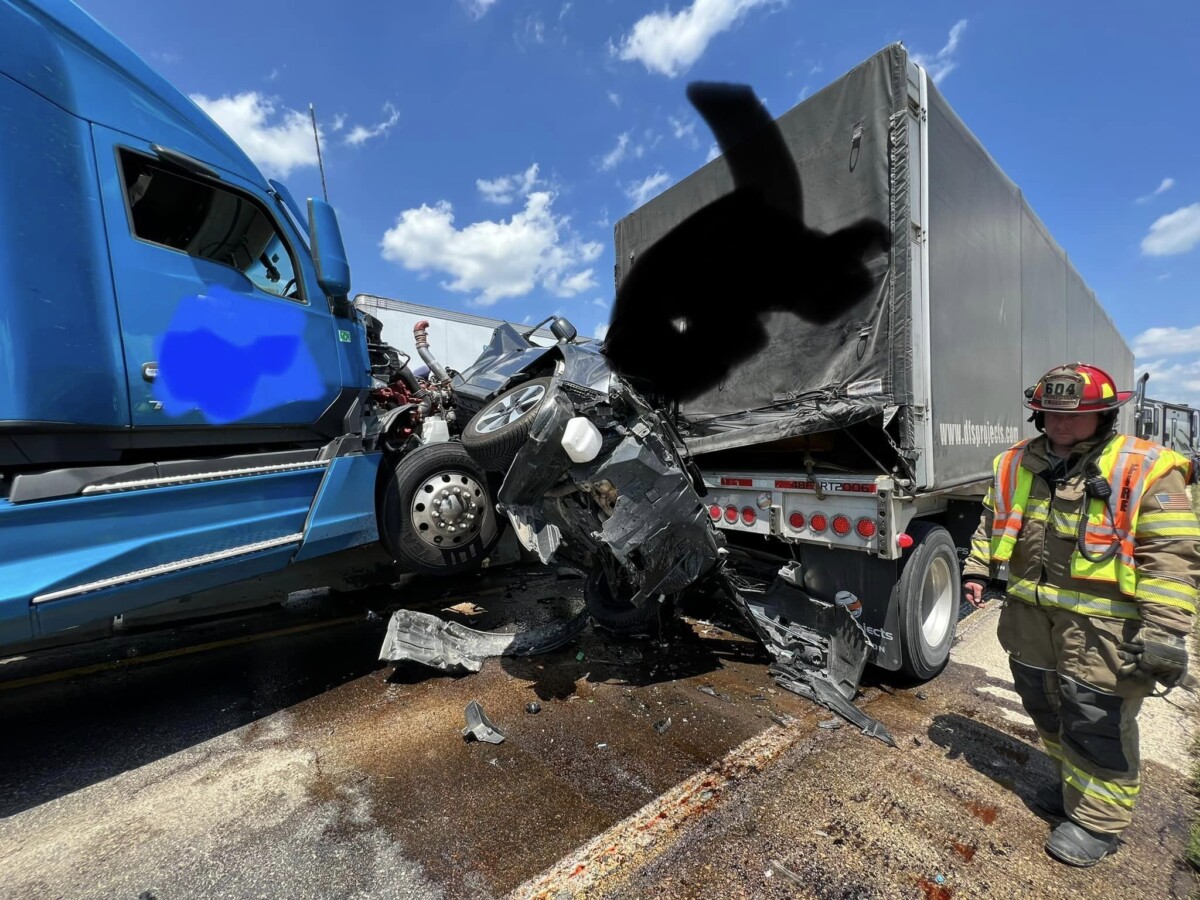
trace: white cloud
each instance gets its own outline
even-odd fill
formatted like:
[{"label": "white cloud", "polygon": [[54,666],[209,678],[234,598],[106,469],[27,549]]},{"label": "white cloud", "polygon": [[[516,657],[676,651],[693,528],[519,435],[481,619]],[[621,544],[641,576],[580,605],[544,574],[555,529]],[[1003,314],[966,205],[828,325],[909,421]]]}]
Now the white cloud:
[{"label": "white cloud", "polygon": [[613,105],[619,109],[621,106],[621,100],[620,96],[616,93],[612,91],[608,91],[607,96],[609,100]]},{"label": "white cloud", "polygon": [[1166,176],[1154,191],[1149,194],[1137,198],[1136,203],[1143,204],[1148,202],[1153,198],[1162,194],[1172,189],[1175,185],[1175,179]]},{"label": "white cloud", "polygon": [[631,183],[626,189],[626,193],[633,202],[635,208],[639,207],[661,191],[671,181],[670,174],[659,171],[640,182]]},{"label": "white cloud", "polygon": [[527,44],[545,44],[546,26],[540,15],[535,13],[527,17],[524,23],[522,31],[514,33],[514,40],[518,48],[523,50]]},{"label": "white cloud", "polygon": [[477,20],[483,17],[496,2],[496,0],[462,0],[472,18]]},{"label": "white cloud", "polygon": [[559,14],[558,18],[560,22],[564,19],[571,9],[574,3],[571,2],[566,2],[562,7]]},{"label": "white cloud", "polygon": [[354,126],[345,137],[345,143],[352,146],[360,146],[370,140],[385,135],[399,120],[400,114],[391,103],[385,103],[383,108],[388,117],[375,125],[368,127],[360,125]]},{"label": "white cloud", "polygon": [[345,114],[336,114],[331,125],[331,130],[335,132],[341,131],[345,125],[347,117]]},{"label": "white cloud", "polygon": [[1200,202],[1177,210],[1158,219],[1151,225],[1149,233],[1142,239],[1141,248],[1144,256],[1165,256],[1182,254],[1190,251],[1200,243]]},{"label": "white cloud", "polygon": [[[616,146],[602,157],[598,165],[602,171],[610,171],[620,164],[630,152],[631,137],[629,132],[625,132],[618,136]],[[644,152],[643,146],[639,144],[633,148],[632,154],[640,159]]]},{"label": "white cloud", "polygon": [[317,154],[308,113],[282,107],[277,108],[274,100],[256,92],[247,92],[213,99],[199,94],[191,95],[191,99],[221,127],[268,176],[286,177],[296,168],[317,165]]},{"label": "white cloud", "polygon": [[440,272],[450,277],[442,284],[447,290],[475,294],[475,305],[488,306],[503,298],[523,296],[539,286],[561,297],[573,296],[596,287],[593,268],[587,265],[598,259],[603,247],[597,242],[584,242],[570,229],[568,217],[553,214],[554,195],[547,191],[534,191],[527,196],[524,209],[507,220],[475,222],[460,229],[455,227],[452,205],[446,201],[403,211],[381,240],[382,256],[420,273]]},{"label": "white cloud", "polygon": [[697,149],[699,145],[699,141],[695,134],[696,122],[694,119],[686,119],[679,117],[669,116],[668,121],[672,128],[675,138],[681,140],[686,140],[689,145],[692,149]]},{"label": "white cloud", "polygon": [[718,158],[721,154],[719,146],[714,142],[710,147],[705,160],[706,163],[710,162]]},{"label": "white cloud", "polygon": [[597,323],[593,330],[593,337],[599,340],[603,340],[606,336],[610,327],[608,323]]},{"label": "white cloud", "polygon": [[596,298],[591,301],[593,305],[597,306],[603,309],[608,309],[611,305],[609,301],[603,298]]},{"label": "white cloud", "polygon": [[609,217],[609,211],[607,205],[602,207],[599,219],[594,222],[593,224],[601,228],[609,228],[611,224]]},{"label": "white cloud", "polygon": [[509,204],[517,197],[526,197],[540,182],[538,177],[539,169],[538,163],[534,163],[523,172],[511,175],[502,176],[493,180],[477,179],[476,185],[486,201],[498,204]]},{"label": "white cloud", "polygon": [[1135,338],[1132,349],[1136,357],[1154,357],[1193,353],[1200,354],[1200,325],[1190,328],[1162,327],[1150,328]]},{"label": "white cloud", "polygon": [[168,65],[172,65],[180,62],[182,58],[180,54],[169,51],[150,51],[150,57],[156,62]]},{"label": "white cloud", "polygon": [[912,58],[919,65],[925,68],[935,83],[939,83],[951,73],[958,66],[958,61],[956,57],[959,42],[967,25],[967,19],[960,19],[950,30],[947,43],[932,57],[919,53],[913,53]]},{"label": "white cloud", "polygon": [[1139,357],[1135,369],[1139,374],[1144,371],[1149,372],[1151,376],[1146,388],[1146,395],[1154,399],[1177,403],[1182,403],[1194,408],[1200,408],[1200,358],[1194,358],[1172,362],[1161,359],[1153,359],[1145,361]]},{"label": "white cloud", "polygon": [[279,78],[280,74],[280,68],[273,68],[267,78],[268,81],[275,81]]},{"label": "white cloud", "polygon": [[1157,276],[1156,281],[1162,282],[1170,279],[1171,273],[1163,273]]},{"label": "white cloud", "polygon": [[729,29],[756,7],[781,4],[782,0],[693,0],[692,4],[676,13],[668,9],[647,15],[640,19],[613,50],[623,61],[640,61],[648,71],[675,77],[688,69],[700,58],[713,38]]}]

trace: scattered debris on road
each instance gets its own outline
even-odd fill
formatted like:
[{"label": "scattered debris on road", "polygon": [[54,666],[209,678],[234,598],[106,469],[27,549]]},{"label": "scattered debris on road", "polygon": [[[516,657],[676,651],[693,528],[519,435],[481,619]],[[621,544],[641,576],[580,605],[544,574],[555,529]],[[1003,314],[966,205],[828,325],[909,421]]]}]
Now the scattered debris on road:
[{"label": "scattered debris on road", "polygon": [[478,701],[472,700],[467,705],[464,711],[467,726],[462,731],[463,739],[498,744],[505,740],[505,736],[490,722]]},{"label": "scattered debris on road", "polygon": [[586,609],[571,618],[521,632],[485,632],[472,629],[458,623],[445,621],[431,614],[402,609],[392,614],[379,658],[391,663],[410,660],[444,671],[458,671],[479,672],[486,658],[502,656],[530,656],[545,653],[563,646],[579,635],[589,623]]}]

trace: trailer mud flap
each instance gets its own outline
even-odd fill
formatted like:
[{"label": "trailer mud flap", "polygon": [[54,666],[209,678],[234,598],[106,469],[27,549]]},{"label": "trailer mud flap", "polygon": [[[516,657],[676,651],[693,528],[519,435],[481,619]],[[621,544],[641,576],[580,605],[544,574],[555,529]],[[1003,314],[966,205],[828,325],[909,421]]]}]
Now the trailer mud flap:
[{"label": "trailer mud flap", "polygon": [[869,654],[875,649],[863,627],[845,608],[810,596],[800,585],[798,569],[794,563],[783,567],[766,590],[745,579],[724,572],[725,587],[734,603],[748,620],[774,659],[769,671],[781,687],[817,702],[861,729],[864,733],[894,747],[896,742],[886,728],[852,704]]}]

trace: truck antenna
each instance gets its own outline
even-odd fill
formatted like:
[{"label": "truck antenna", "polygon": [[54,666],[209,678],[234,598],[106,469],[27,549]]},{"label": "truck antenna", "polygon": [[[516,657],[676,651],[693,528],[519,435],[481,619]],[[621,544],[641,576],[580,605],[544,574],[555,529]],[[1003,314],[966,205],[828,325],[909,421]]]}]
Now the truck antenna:
[{"label": "truck antenna", "polygon": [[321,176],[323,194],[325,202],[328,202],[328,195],[320,145],[319,135],[316,122],[314,105],[310,102],[310,117],[312,125],[318,158],[318,163]]}]

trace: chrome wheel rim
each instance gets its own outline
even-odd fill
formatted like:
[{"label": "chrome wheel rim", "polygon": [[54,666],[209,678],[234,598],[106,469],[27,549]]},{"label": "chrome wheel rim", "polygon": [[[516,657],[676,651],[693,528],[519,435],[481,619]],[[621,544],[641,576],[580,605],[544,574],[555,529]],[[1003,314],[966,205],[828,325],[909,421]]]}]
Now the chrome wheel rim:
[{"label": "chrome wheel rim", "polygon": [[484,487],[472,476],[464,472],[451,470],[436,473],[426,480],[415,492],[411,506],[410,517],[414,531],[423,542],[436,549],[450,549],[467,543],[477,535],[489,512],[489,505]]},{"label": "chrome wheel rim", "polygon": [[953,579],[949,564],[940,556],[931,562],[922,586],[921,597],[922,634],[926,644],[932,648],[941,644],[950,621],[954,607]]},{"label": "chrome wheel rim", "polygon": [[512,391],[497,400],[480,414],[474,428],[481,433],[490,433],[515,422],[539,404],[545,395],[545,385],[538,384]]}]

